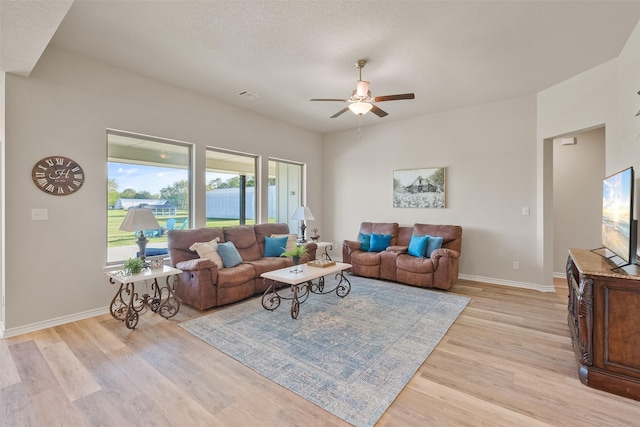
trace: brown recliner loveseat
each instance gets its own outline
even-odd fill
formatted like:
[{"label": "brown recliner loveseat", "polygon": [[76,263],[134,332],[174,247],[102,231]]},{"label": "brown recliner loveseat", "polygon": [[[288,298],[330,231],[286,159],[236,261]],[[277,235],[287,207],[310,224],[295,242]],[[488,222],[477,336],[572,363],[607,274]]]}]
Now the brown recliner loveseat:
[{"label": "brown recliner loveseat", "polygon": [[[362,222],[357,241],[345,240],[343,244],[343,262],[352,264],[351,273],[355,275],[400,282],[405,284],[422,287],[430,287],[448,290],[457,279],[459,270],[459,260],[462,243],[462,230],[461,226],[445,225],[415,224],[411,227],[400,226],[396,223],[382,223]],[[410,255],[408,249],[413,235],[418,236],[442,237],[441,247],[433,250],[430,255],[423,258]],[[362,250],[360,236],[369,236],[373,234],[391,236],[389,244],[384,250],[371,252],[366,250]]]},{"label": "brown recliner loveseat", "polygon": [[[183,271],[175,283],[175,293],[180,300],[201,310],[235,302],[265,291],[267,286],[260,276],[262,273],[294,265],[291,258],[277,257],[264,257],[265,249],[265,238],[274,235],[289,235],[289,228],[287,224],[264,223],[264,224],[204,228],[168,231],[168,246],[171,265]],[[196,251],[189,249],[196,243],[210,242],[218,237],[219,243],[233,242],[242,259],[241,263],[232,267],[218,267],[210,258],[201,258]],[[315,243],[307,243],[307,253],[299,260],[302,263],[315,259],[317,246]]]}]

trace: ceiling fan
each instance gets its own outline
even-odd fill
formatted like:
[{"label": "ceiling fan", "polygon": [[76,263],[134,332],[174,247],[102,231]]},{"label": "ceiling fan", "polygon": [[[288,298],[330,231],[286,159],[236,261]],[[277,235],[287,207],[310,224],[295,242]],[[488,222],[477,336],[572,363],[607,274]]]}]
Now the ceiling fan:
[{"label": "ceiling fan", "polygon": [[360,59],[355,63],[359,71],[359,78],[356,89],[352,92],[352,96],[347,99],[312,99],[309,101],[326,101],[349,102],[350,105],[331,116],[331,118],[336,118],[345,112],[349,109],[358,115],[365,115],[369,110],[381,118],[389,114],[372,103],[378,102],[398,100],[415,99],[414,93],[399,94],[393,95],[380,96],[372,98],[369,88],[369,82],[362,80],[362,69],[366,64],[367,60]]}]

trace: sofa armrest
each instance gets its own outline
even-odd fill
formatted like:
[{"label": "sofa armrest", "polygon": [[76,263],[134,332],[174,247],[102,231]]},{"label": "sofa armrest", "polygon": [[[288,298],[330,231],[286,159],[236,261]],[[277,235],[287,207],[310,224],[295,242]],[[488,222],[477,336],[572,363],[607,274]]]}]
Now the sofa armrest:
[{"label": "sofa armrest", "polygon": [[307,253],[309,256],[309,260],[315,260],[317,255],[317,244],[314,242],[308,242],[307,244],[306,242]]},{"label": "sofa armrest", "polygon": [[185,271],[191,271],[204,269],[209,268],[216,268],[216,264],[211,260],[207,258],[195,258],[197,259],[188,260],[180,262],[176,264],[176,268]]},{"label": "sofa armrest", "polygon": [[342,246],[343,262],[346,263],[351,263],[351,254],[353,251],[360,250],[360,242],[358,241],[344,240]]},{"label": "sofa armrest", "polygon": [[391,252],[395,252],[401,254],[409,253],[408,252],[408,247],[406,246],[390,246],[386,248],[386,251]]},{"label": "sofa armrest", "polygon": [[455,259],[459,258],[460,254],[459,252],[449,249],[444,248],[440,248],[435,250],[431,253],[431,259],[434,260],[438,259],[444,256]]},{"label": "sofa armrest", "polygon": [[350,252],[355,250],[359,250],[360,248],[360,242],[358,241],[344,240],[343,243],[343,248],[345,247],[349,249]]},{"label": "sofa armrest", "polygon": [[460,253],[456,251],[449,249],[444,248],[435,249],[431,254],[430,258],[433,262],[434,270],[437,270],[440,262],[441,258],[445,257],[451,260],[456,260],[460,257]]}]

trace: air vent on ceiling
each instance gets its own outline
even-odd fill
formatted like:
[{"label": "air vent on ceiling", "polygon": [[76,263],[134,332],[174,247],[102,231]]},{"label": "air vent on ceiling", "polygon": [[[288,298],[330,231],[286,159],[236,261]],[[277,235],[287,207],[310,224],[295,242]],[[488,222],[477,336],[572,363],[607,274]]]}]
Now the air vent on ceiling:
[{"label": "air vent on ceiling", "polygon": [[246,90],[241,90],[243,91],[238,92],[238,95],[246,99],[250,100],[254,100],[258,98],[259,96],[256,94]]}]

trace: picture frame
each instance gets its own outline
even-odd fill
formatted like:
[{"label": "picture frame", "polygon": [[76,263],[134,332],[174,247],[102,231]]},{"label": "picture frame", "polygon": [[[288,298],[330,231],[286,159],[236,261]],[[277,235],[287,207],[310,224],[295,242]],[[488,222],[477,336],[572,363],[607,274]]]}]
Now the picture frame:
[{"label": "picture frame", "polygon": [[432,168],[393,170],[393,207],[400,208],[446,208],[446,167],[436,167]]},{"label": "picture frame", "polygon": [[159,256],[157,257],[150,257],[146,258],[147,263],[148,262],[151,269],[160,269],[163,267],[164,263],[164,258]]}]

